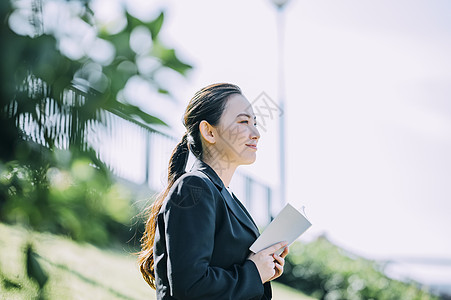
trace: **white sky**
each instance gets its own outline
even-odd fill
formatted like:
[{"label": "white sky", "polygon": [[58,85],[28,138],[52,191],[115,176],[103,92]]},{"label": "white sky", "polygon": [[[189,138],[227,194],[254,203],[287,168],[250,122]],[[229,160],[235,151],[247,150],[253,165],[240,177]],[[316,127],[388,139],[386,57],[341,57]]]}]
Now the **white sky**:
[{"label": "white sky", "polygon": [[[313,224],[306,238],[325,232],[330,239],[344,248],[364,256],[381,259],[407,256],[451,258],[451,124],[451,1],[425,0],[369,1],[353,0],[291,1],[287,7],[285,15],[285,38],[287,199],[296,206],[305,205],[307,214]],[[277,51],[276,12],[268,0],[192,1],[143,1],[130,1],[130,10],[145,17],[159,12],[154,8],[166,8],[166,19],[161,34],[165,43],[175,48],[179,56],[196,67],[186,79],[167,71],[157,79],[180,99],[177,104],[142,87],[133,91],[144,107],[160,116],[175,127],[174,133],[181,136],[184,131],[180,121],[185,107],[195,91],[208,84],[216,82],[230,82],[238,84],[250,101],[264,91],[277,102]],[[266,132],[262,132],[256,164],[240,168],[276,188],[278,180],[278,122],[274,119]],[[174,112],[169,117],[168,109]]]}]

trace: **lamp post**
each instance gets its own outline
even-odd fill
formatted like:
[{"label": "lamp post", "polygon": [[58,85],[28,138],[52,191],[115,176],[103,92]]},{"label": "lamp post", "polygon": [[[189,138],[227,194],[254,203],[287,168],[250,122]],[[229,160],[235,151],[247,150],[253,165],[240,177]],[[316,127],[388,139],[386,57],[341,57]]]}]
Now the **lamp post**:
[{"label": "lamp post", "polygon": [[277,24],[278,46],[278,99],[280,108],[282,112],[279,119],[279,131],[280,141],[279,145],[280,165],[280,186],[279,195],[280,199],[279,204],[282,208],[286,201],[286,191],[285,156],[285,104],[284,81],[284,52],[283,54],[284,46],[284,40],[283,36],[284,30],[284,9],[289,0],[270,0],[275,6],[277,10]]}]

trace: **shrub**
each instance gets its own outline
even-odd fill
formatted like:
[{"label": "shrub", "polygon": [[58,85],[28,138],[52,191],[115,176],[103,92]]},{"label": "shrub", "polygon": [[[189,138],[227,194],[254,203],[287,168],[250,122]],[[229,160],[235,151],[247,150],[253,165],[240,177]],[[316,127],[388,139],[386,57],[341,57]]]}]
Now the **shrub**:
[{"label": "shrub", "polygon": [[315,241],[305,245],[296,241],[290,249],[290,253],[287,257],[283,275],[279,278],[280,282],[288,285],[316,298],[328,300],[335,299],[376,299],[380,300],[389,299],[439,299],[414,282],[406,283],[388,278],[377,263],[350,254],[329,242],[323,235]]}]

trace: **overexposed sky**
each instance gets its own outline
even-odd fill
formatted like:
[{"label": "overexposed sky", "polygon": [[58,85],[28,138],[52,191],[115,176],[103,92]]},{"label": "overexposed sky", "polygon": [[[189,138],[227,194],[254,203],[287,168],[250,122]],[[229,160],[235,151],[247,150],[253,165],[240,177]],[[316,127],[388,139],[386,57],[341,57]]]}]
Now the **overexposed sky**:
[{"label": "overexposed sky", "polygon": [[[381,259],[397,257],[434,257],[451,258],[451,239],[448,232],[451,227],[451,50],[451,3],[447,0],[425,0],[372,1],[350,0],[298,1],[292,0],[285,10],[285,60],[287,195],[288,201],[298,206],[305,205],[307,214],[313,224],[306,238],[322,233],[344,248],[364,256]],[[276,11],[269,1],[260,0],[238,1],[135,1],[129,0],[129,10],[140,17],[155,16],[159,8],[165,8],[166,18],[161,34],[164,42],[177,50],[180,57],[196,67],[186,79],[170,71],[162,74],[157,79],[176,95],[178,103],[157,95],[145,87],[129,89],[130,94],[149,111],[159,114],[174,127],[174,133],[181,136],[184,131],[180,121],[185,107],[195,91],[212,82],[230,82],[240,85],[250,102],[263,91],[277,102],[278,91]],[[273,119],[261,136],[256,164],[240,168],[276,188],[278,180],[278,119]]]}]

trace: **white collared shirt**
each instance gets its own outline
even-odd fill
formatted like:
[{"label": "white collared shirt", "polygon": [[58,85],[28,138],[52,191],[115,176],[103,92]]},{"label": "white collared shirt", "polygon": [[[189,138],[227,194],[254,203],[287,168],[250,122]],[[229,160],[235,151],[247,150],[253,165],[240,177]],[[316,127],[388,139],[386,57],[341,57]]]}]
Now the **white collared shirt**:
[{"label": "white collared shirt", "polygon": [[233,199],[232,190],[229,188],[231,187],[226,187],[226,188]]}]

